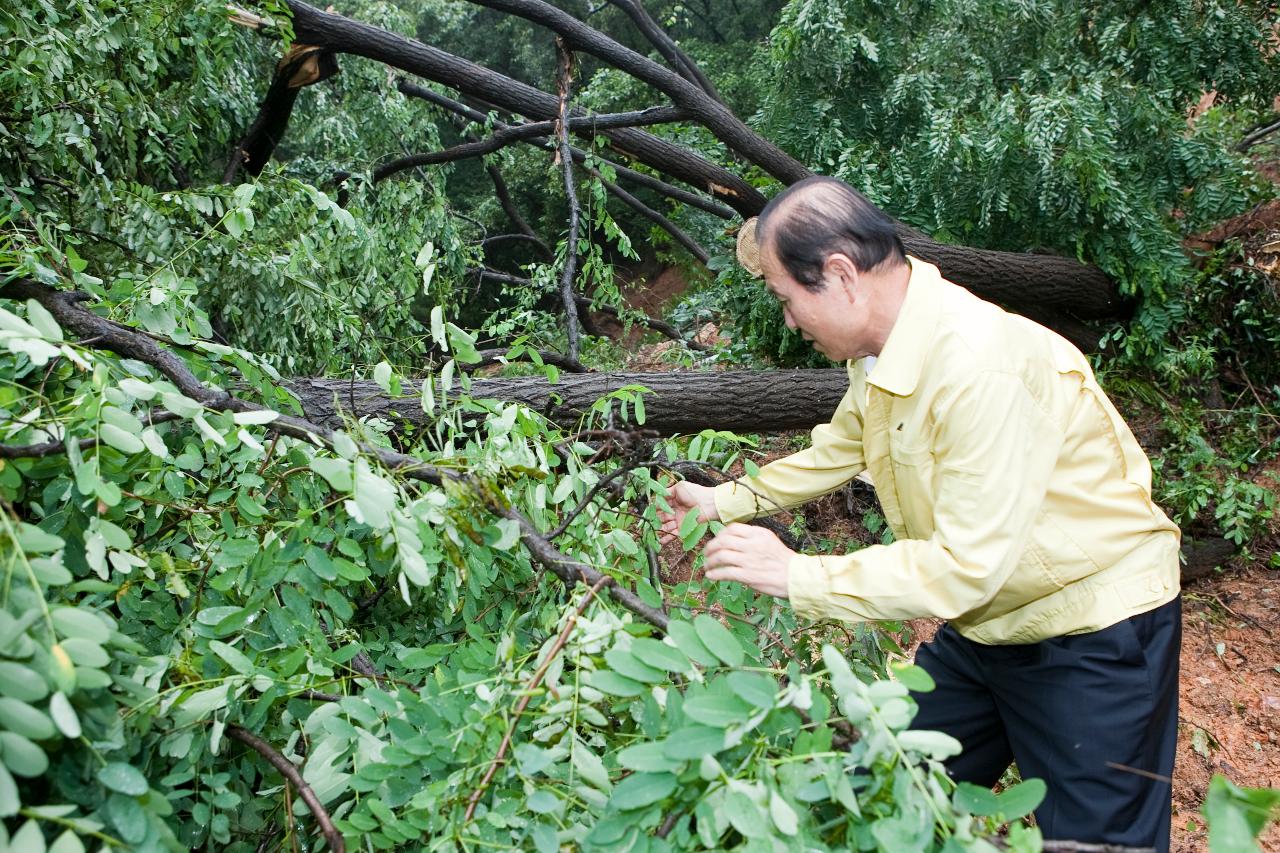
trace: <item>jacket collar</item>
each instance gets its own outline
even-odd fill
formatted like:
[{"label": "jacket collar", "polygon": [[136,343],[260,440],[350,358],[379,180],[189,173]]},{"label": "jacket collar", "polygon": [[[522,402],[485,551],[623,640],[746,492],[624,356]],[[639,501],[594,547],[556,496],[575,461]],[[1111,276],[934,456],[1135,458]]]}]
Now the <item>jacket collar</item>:
[{"label": "jacket collar", "polygon": [[897,396],[907,396],[915,391],[926,359],[932,347],[941,313],[942,289],[940,271],[932,264],[908,255],[907,260],[911,268],[907,291],[898,317],[867,381],[871,385]]}]

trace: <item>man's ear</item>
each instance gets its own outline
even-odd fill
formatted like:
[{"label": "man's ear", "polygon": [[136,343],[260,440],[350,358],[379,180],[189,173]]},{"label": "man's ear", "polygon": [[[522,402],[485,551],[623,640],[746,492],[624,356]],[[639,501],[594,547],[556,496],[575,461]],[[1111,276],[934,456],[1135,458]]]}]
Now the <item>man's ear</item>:
[{"label": "man's ear", "polygon": [[824,279],[838,283],[841,287],[856,288],[860,278],[860,274],[855,264],[846,254],[837,252],[829,255],[823,266]]}]

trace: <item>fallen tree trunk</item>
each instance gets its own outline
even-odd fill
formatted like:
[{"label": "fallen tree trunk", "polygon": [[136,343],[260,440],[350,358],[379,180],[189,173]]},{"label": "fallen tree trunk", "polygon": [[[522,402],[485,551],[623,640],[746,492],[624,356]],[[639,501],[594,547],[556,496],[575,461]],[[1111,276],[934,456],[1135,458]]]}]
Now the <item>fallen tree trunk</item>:
[{"label": "fallen tree trunk", "polygon": [[[521,378],[471,381],[471,396],[478,399],[492,398],[523,403],[562,425],[571,426],[601,398],[626,386],[643,385],[654,392],[643,396],[646,414],[644,428],[668,435],[712,429],[745,432],[773,432],[808,428],[828,420],[848,387],[847,372],[841,368],[824,370],[643,373],[599,373],[561,376],[554,386],[544,378]],[[310,421],[340,427],[343,411],[419,425],[429,420],[415,396],[390,399],[373,382],[332,379],[293,379],[288,385],[298,396]]]},{"label": "fallen tree trunk", "polygon": [[[848,376],[844,369],[644,373],[600,373],[563,376],[553,385],[543,378],[472,380],[471,397],[478,399],[496,399],[524,403],[561,425],[573,425],[601,397],[627,386],[644,385],[654,393],[645,395],[645,428],[667,435],[712,429],[748,433],[804,430],[829,420],[848,387]],[[333,428],[341,427],[343,416],[382,417],[390,421],[421,425],[429,421],[415,395],[391,399],[372,382],[316,378],[291,380],[288,387],[300,398],[307,420]],[[1208,575],[1235,555],[1237,548],[1226,540],[1211,535],[1200,539],[1184,538],[1182,580],[1185,584]]]}]

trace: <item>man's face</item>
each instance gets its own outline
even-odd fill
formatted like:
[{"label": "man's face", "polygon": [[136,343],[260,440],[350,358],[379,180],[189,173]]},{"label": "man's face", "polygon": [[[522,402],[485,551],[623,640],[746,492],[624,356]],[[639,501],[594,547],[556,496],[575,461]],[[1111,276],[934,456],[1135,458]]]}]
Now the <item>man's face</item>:
[{"label": "man's face", "polygon": [[771,248],[762,247],[760,254],[761,267],[767,288],[781,304],[788,328],[798,331],[819,353],[836,362],[871,354],[867,347],[867,321],[869,314],[863,298],[866,287],[858,287],[857,275],[851,264],[828,262],[823,278],[825,287],[817,291],[811,290],[792,277],[775,257]]}]

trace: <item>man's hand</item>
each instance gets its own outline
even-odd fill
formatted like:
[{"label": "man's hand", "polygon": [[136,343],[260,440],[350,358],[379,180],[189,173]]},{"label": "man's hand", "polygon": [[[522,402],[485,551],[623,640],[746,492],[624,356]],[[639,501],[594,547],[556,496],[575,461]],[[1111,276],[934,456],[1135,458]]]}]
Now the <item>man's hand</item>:
[{"label": "man's hand", "polygon": [[725,527],[705,548],[706,578],[716,581],[735,581],[743,583],[760,592],[784,599],[788,598],[789,563],[796,553],[783,544],[773,532],[757,526],[735,523]]},{"label": "man's hand", "polygon": [[696,509],[699,522],[719,519],[714,497],[714,489],[683,481],[677,481],[667,488],[666,496],[672,511],[670,513],[659,510],[658,514],[661,525],[661,531],[664,536],[678,536],[681,525],[687,513]]}]

